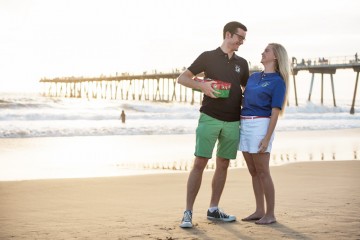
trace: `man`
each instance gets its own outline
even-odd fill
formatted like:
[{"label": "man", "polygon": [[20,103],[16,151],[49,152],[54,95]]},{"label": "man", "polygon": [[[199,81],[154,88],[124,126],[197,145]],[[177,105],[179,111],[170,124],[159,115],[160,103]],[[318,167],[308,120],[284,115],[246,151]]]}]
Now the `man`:
[{"label": "man", "polygon": [[[192,213],[195,200],[201,185],[202,175],[209,159],[212,158],[212,153],[217,141],[216,167],[212,182],[212,192],[210,206],[207,212],[207,218],[213,220],[218,220],[228,222],[235,221],[236,217],[224,213],[218,207],[220,199],[226,180],[229,163],[229,159],[236,159],[237,151],[239,140],[239,126],[242,95],[242,88],[246,85],[249,74],[249,69],[247,61],[234,53],[245,40],[247,29],[244,25],[238,22],[229,22],[224,26],[223,33],[223,44],[215,50],[203,52],[178,78],[178,83],[188,87],[202,91],[204,96],[200,110],[200,116],[198,126],[196,130],[196,136],[195,159],[193,168],[190,173],[187,184],[187,188],[186,209],[180,227],[189,228],[193,227],[192,220]],[[206,81],[202,82],[194,81],[193,77],[203,72],[206,78],[231,83],[230,93],[228,98],[218,98],[214,95],[220,93],[211,86],[214,81]]]}]

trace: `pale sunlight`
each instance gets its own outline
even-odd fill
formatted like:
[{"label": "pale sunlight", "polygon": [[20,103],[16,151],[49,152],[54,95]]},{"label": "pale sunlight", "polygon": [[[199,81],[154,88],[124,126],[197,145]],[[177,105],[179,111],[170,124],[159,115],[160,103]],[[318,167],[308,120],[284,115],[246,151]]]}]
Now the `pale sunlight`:
[{"label": "pale sunlight", "polygon": [[233,0],[224,2],[212,0],[194,1],[187,0],[163,1],[159,0],[113,1],[90,1],[0,0],[0,36],[2,40],[0,47],[0,91],[38,91],[40,78],[45,77],[114,75],[122,72],[165,71],[188,66],[194,58],[204,50],[216,48],[221,42],[222,28],[225,22],[235,20],[242,22],[248,27],[247,41],[239,50],[239,54],[254,64],[258,64],[261,52],[266,43],[278,41],[286,45],[290,56],[309,58],[353,55],[359,50],[360,31],[356,24],[360,21],[358,12],[360,1],[350,0],[343,4],[337,1],[317,2],[308,0],[289,4],[289,1],[250,1],[246,2]]}]

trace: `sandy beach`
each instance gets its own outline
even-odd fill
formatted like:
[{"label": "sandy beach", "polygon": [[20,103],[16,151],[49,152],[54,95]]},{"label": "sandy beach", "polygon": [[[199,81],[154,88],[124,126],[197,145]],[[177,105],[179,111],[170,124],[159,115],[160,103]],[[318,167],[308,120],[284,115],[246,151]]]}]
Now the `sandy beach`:
[{"label": "sandy beach", "polygon": [[[179,225],[184,205],[187,173],[78,179],[62,179],[0,182],[0,239],[360,239],[360,174],[360,161],[335,161],[333,162],[318,162],[296,163],[271,168],[276,188],[276,212],[278,223],[267,226],[260,226],[250,222],[237,221],[232,223],[220,223],[207,220],[205,214],[209,203],[212,172],[208,171],[204,175],[203,183],[195,205],[193,221],[195,225],[193,229],[180,229]],[[250,213],[254,208],[254,203],[249,175],[246,169],[231,169],[220,205],[224,210],[241,218]]]},{"label": "sandy beach", "polygon": [[[1,174],[3,178],[16,175],[17,181],[0,181],[0,239],[250,239],[360,239],[360,171],[358,129],[333,131],[278,132],[274,144],[273,165],[271,169],[276,189],[276,215],[278,223],[268,226],[259,226],[250,222],[219,223],[207,220],[205,214],[210,200],[211,180],[214,171],[210,169],[204,173],[202,186],[195,203],[193,221],[195,225],[193,229],[181,229],[179,225],[185,205],[185,194],[188,169],[169,173],[163,170],[155,174],[126,176],[122,171],[121,159],[127,159],[134,167],[140,159],[149,161],[152,169],[161,163],[170,166],[176,162],[181,163],[192,158],[193,144],[193,135],[135,136],[117,136],[95,137],[0,139]],[[245,167],[230,167],[226,186],[219,206],[226,212],[236,215],[239,220],[254,211],[254,200],[251,184],[251,179]],[[54,179],[31,179],[36,177],[45,178],[51,175]],[[79,169],[84,169],[84,175],[79,175]],[[241,165],[240,153],[237,164]],[[135,151],[141,145],[141,151]]]}]

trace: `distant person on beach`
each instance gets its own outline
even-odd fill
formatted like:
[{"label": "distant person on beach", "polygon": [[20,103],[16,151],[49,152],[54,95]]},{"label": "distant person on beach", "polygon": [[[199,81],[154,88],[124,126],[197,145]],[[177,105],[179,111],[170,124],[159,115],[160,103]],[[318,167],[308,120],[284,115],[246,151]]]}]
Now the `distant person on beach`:
[{"label": "distant person on beach", "polygon": [[120,117],[120,118],[123,124],[124,122],[125,124],[126,118],[126,116],[124,110],[122,110]]},{"label": "distant person on beach", "polygon": [[359,58],[358,60],[358,53],[356,51],[355,58],[355,62],[358,62]]},{"label": "distant person on beach", "polygon": [[274,131],[279,117],[284,111],[287,95],[289,76],[289,63],[286,49],[282,45],[275,43],[270,43],[263,52],[261,62],[264,67],[264,71],[253,73],[249,79],[244,94],[243,107],[241,111],[241,124],[239,149],[243,154],[249,171],[251,175],[256,204],[255,212],[241,220],[245,221],[255,221],[256,224],[270,224],[276,222],[274,211],[275,203],[275,190],[269,168],[270,154],[274,137]]},{"label": "distant person on beach", "polygon": [[[236,221],[236,217],[225,213],[218,207],[220,199],[226,180],[229,163],[229,159],[236,159],[239,140],[239,131],[240,113],[242,98],[242,87],[245,87],[249,74],[249,68],[247,60],[234,54],[245,41],[247,29],[244,25],[238,22],[229,22],[224,26],[223,33],[223,41],[221,46],[214,50],[203,52],[178,78],[178,83],[187,87],[199,90],[204,93],[196,134],[195,158],[193,167],[189,175],[187,185],[186,207],[183,216],[180,227],[189,228],[193,227],[192,220],[193,206],[201,184],[203,172],[208,162],[212,157],[213,150],[217,141],[216,167],[212,182],[212,193],[209,208],[207,212],[207,218],[213,220],[218,220],[226,222]],[[218,93],[212,86],[213,81],[199,82],[193,80],[194,76],[203,72],[206,78],[232,83],[229,98],[217,98],[214,94]]]}]

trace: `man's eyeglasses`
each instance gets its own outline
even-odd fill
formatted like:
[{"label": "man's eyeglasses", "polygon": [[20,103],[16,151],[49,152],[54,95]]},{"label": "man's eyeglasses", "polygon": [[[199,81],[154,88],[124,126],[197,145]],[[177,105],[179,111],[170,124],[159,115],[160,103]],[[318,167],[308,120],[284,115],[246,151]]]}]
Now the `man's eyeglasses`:
[{"label": "man's eyeglasses", "polygon": [[237,33],[233,33],[233,34],[237,35],[240,41],[245,41],[246,40],[245,37]]}]

